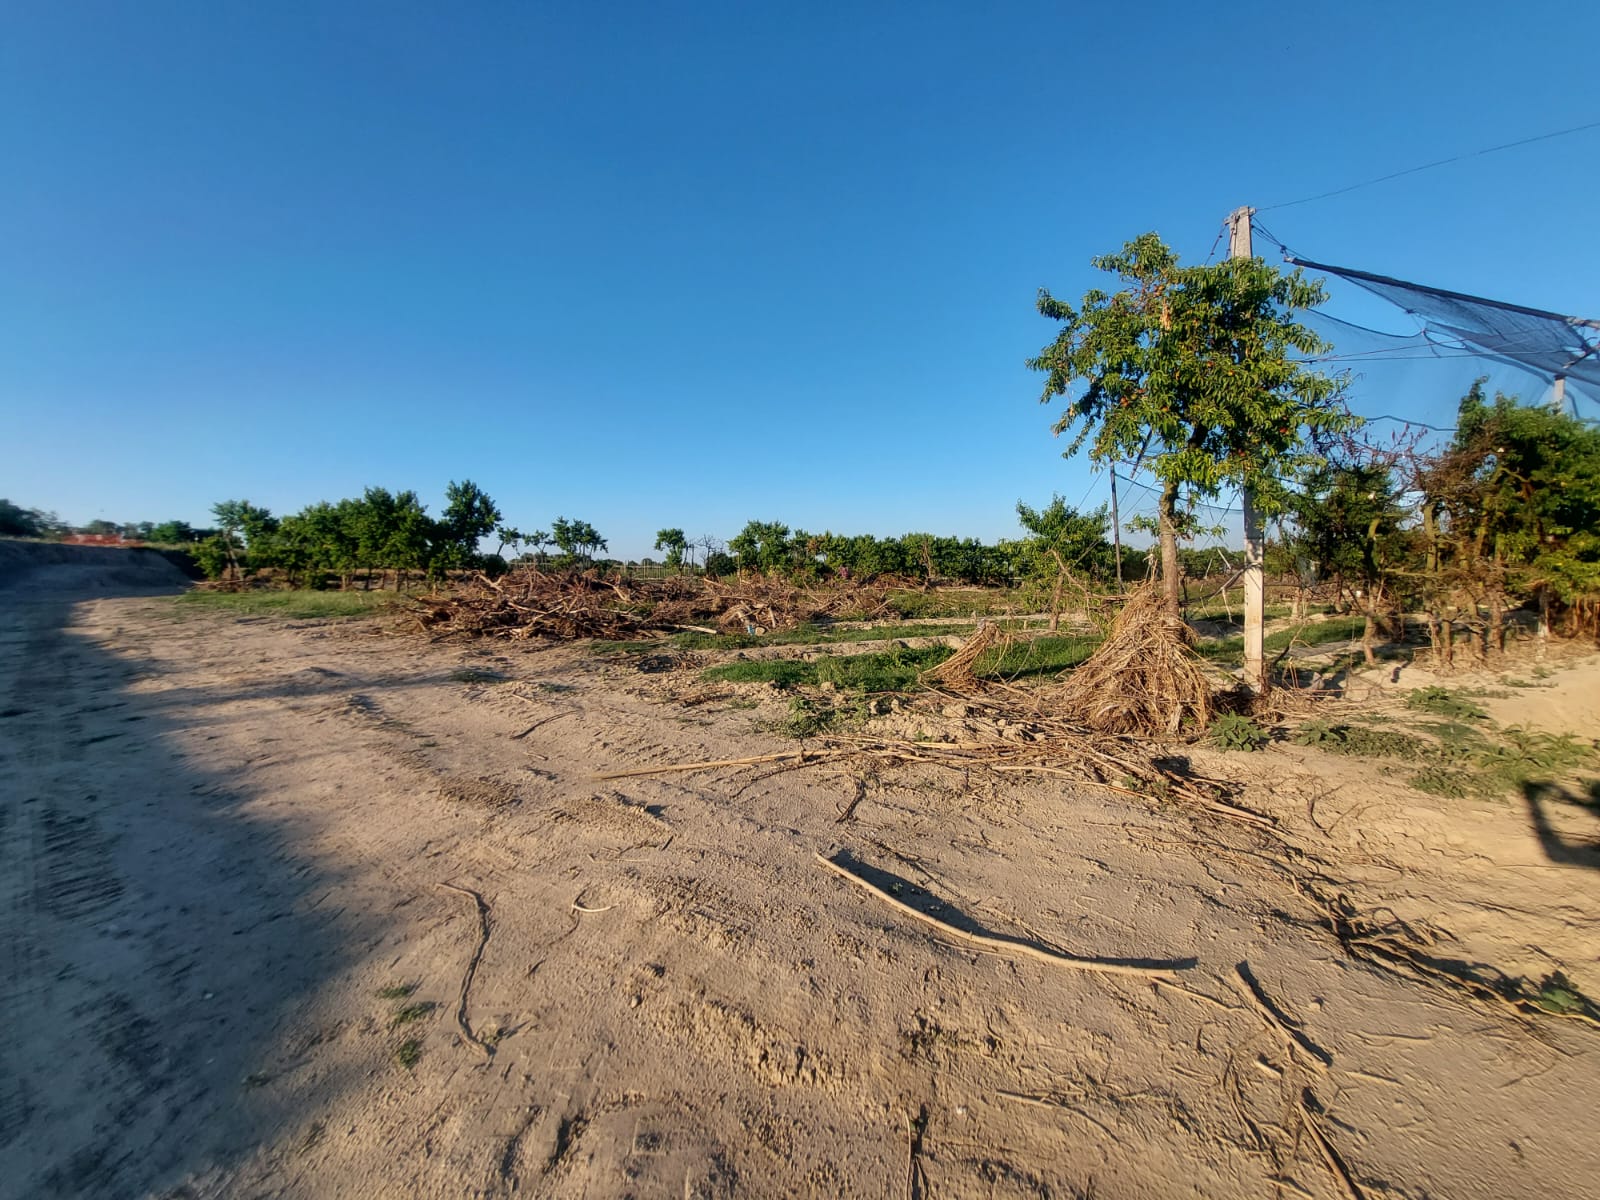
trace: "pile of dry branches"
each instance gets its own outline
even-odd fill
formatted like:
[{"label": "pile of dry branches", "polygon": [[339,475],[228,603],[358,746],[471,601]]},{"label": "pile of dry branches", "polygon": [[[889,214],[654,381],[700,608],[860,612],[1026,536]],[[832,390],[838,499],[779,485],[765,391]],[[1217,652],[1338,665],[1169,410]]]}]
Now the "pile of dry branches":
[{"label": "pile of dry branches", "polygon": [[528,566],[496,579],[480,574],[452,591],[418,598],[413,609],[420,628],[440,638],[452,636],[563,640],[586,638],[625,640],[682,630],[736,633],[785,629],[821,619],[845,617],[868,618],[888,615],[887,589],[880,585],[847,585],[808,589],[774,578],[751,575],[735,581],[679,576],[648,580],[631,580],[594,571],[545,572]]},{"label": "pile of dry branches", "polygon": [[1192,647],[1193,633],[1184,621],[1166,612],[1158,588],[1148,583],[1134,592],[1118,615],[1105,642],[1067,677],[1055,694],[1059,712],[1098,732],[1158,737],[1175,735],[1187,720],[1201,730],[1209,724],[1213,711],[1213,686]]}]

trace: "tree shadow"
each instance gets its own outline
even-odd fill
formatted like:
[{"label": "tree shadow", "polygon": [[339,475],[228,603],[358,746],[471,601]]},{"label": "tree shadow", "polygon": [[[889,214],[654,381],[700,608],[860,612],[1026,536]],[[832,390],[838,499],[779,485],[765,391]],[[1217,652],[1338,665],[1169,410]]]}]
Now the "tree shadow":
[{"label": "tree shadow", "polygon": [[1600,815],[1600,780],[1591,780],[1582,785],[1582,791],[1573,791],[1549,781],[1528,781],[1522,784],[1521,789],[1535,833],[1548,859],[1554,863],[1587,867],[1600,871],[1600,840],[1575,840],[1565,837],[1552,826],[1547,806],[1555,804],[1577,805]]},{"label": "tree shadow", "polygon": [[[195,1175],[223,1176],[268,1141],[309,1121],[308,1068],[284,1049],[290,1032],[314,1040],[313,1002],[389,925],[387,914],[347,911],[337,899],[344,872],[307,852],[287,821],[264,813],[248,778],[199,768],[185,758],[180,737],[207,704],[234,698],[231,685],[166,693],[134,686],[148,674],[138,658],[69,633],[75,600],[163,593],[107,577],[85,592],[49,595],[34,587],[0,594],[0,938],[7,1032],[0,1042],[0,1196],[144,1196]],[[319,1107],[360,1080],[354,1069],[316,1083]]]}]

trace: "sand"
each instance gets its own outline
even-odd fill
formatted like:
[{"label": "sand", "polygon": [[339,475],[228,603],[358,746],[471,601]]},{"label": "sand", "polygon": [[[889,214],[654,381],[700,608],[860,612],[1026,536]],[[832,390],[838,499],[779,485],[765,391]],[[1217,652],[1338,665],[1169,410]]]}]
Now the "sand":
[{"label": "sand", "polygon": [[[0,1197],[157,1197],[1288,1196],[1486,1197],[1591,1194],[1600,1170],[1591,1106],[1600,1082],[1600,1029],[1516,1011],[1348,957],[1290,876],[1315,875],[1360,906],[1439,931],[1438,956],[1536,978],[1556,968],[1600,995],[1600,819],[1579,805],[1429,798],[1408,790],[1388,770],[1290,746],[1196,762],[1247,777],[1243,800],[1280,821],[1280,836],[1148,800],[1070,784],[900,772],[858,779],[839,766],[693,773],[594,783],[596,772],[792,749],[766,728],[787,700],[757,687],[692,707],[673,701],[672,680],[584,650],[435,646],[372,622],[291,622],[198,613],[88,569],[0,589],[0,937],[6,1037],[0,1040]],[[1183,989],[955,945],[816,863],[840,853],[894,896],[966,927],[1088,956],[1177,963]],[[1300,1048],[1240,988],[1241,962]],[[1305,1113],[1353,1181],[1343,1183]]]}]

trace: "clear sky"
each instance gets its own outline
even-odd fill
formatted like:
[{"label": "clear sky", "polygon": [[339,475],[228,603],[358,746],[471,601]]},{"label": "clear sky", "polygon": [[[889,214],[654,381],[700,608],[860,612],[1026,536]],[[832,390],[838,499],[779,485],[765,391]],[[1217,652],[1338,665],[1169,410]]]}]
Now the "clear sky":
[{"label": "clear sky", "polygon": [[1084,463],[1063,461],[1025,360],[1053,336],[1031,305],[1041,284],[1073,300],[1096,281],[1087,259],[1155,228],[1187,258],[1205,260],[1228,210],[1251,203],[1274,233],[1306,256],[1579,315],[1600,316],[1600,130],[1538,143],[1305,205],[1267,207],[1450,155],[1600,119],[1600,80],[1581,6],[1568,3],[1138,3],[425,3],[8,0],[0,25],[0,495],[74,520],[204,519],[214,500],[241,496],[283,512],[378,485],[416,489],[436,512],[448,479],[473,478],[526,530],[562,514],[593,522],[622,556],[641,556],[662,525],[728,536],[753,517],[819,530],[1013,535],[1015,502],[1104,498]]}]

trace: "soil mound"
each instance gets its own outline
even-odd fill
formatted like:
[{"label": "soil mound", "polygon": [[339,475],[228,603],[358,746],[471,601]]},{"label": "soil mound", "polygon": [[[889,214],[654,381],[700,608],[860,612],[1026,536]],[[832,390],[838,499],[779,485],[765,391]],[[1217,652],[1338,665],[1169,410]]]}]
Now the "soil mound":
[{"label": "soil mound", "polygon": [[180,568],[158,551],[142,548],[102,547],[0,539],[0,592],[12,597],[52,597],[66,594],[104,596],[148,592],[169,592],[185,589],[189,582]]}]

